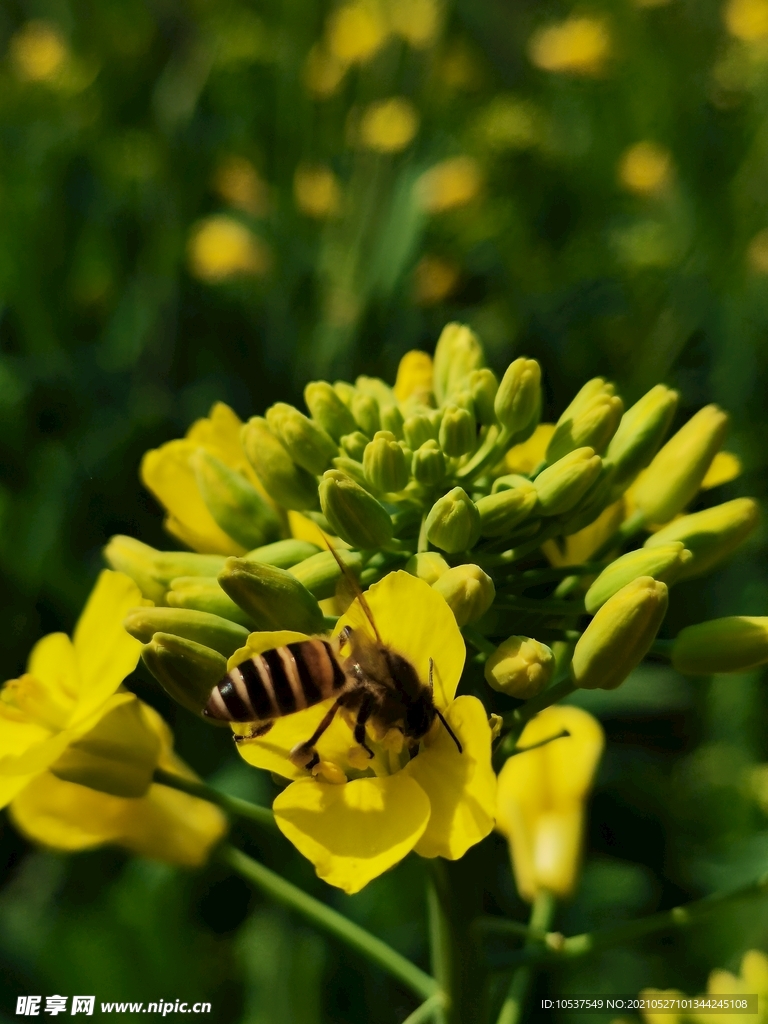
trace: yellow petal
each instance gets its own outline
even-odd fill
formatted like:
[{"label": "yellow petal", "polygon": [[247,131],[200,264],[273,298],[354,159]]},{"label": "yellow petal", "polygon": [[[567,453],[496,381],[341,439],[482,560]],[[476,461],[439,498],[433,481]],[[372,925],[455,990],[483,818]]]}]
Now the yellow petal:
[{"label": "yellow petal", "polygon": [[339,786],[304,780],[292,784],[275,799],[273,809],[278,826],[286,836],[314,865],[319,877],[351,894],[357,892],[370,881],[400,861],[416,844],[426,828],[430,813],[429,799],[419,785],[403,771],[390,777],[358,780]]},{"label": "yellow petal", "polygon": [[761,995],[768,996],[768,956],[760,950],[752,949],[744,954],[741,965],[741,976],[746,986],[748,992],[756,992]]},{"label": "yellow petal", "polygon": [[297,539],[306,541],[316,544],[325,550],[326,544],[326,535],[312,520],[298,512],[289,509],[288,514],[288,519],[291,536]]},{"label": "yellow petal", "polygon": [[465,852],[491,832],[494,822],[496,795],[496,778],[491,765],[491,732],[484,706],[476,697],[462,695],[448,707],[446,717],[463,748],[461,754],[445,728],[440,724],[422,747],[421,751],[404,769],[425,791],[431,803],[431,815],[427,828],[415,848],[417,853],[425,857],[441,856],[453,860],[460,858]]},{"label": "yellow petal", "polygon": [[398,368],[394,390],[396,398],[402,403],[413,395],[417,395],[428,404],[432,392],[433,380],[433,362],[429,354],[418,350],[411,350],[401,358]]},{"label": "yellow petal", "polygon": [[567,537],[546,541],[542,546],[542,550],[553,566],[577,565],[589,561],[594,552],[610,537],[615,533],[621,524],[628,516],[625,499],[623,496],[608,507],[590,524],[579,531]]},{"label": "yellow petal", "polygon": [[80,692],[79,677],[75,650],[69,638],[63,633],[54,633],[41,638],[32,649],[28,661],[28,674],[36,678],[53,692],[59,693],[62,702],[76,699]]},{"label": "yellow petal", "polygon": [[243,554],[244,550],[217,525],[201,497],[189,459],[199,446],[195,442],[184,440],[173,440],[156,449],[148,451],[143,458],[140,471],[142,481],[168,511],[170,524],[174,522],[187,537],[194,539],[195,549],[204,553]]},{"label": "yellow petal", "polygon": [[521,748],[540,742],[567,730],[568,736],[511,759],[512,764],[524,762],[535,755],[538,762],[543,765],[552,806],[560,802],[566,803],[573,798],[583,799],[590,788],[604,745],[604,734],[600,723],[583,709],[565,705],[555,705],[541,712],[527,724],[518,741]]},{"label": "yellow petal", "polygon": [[[430,657],[434,662],[434,697],[436,705],[443,710],[452,701],[463,669],[466,653],[464,641],[453,614],[443,597],[422,580],[402,570],[390,574],[369,588],[365,596],[382,641],[404,657],[415,667],[422,682],[428,682]],[[338,622],[332,633],[338,634],[344,626],[349,625],[364,632],[373,640],[374,632],[357,598]]]},{"label": "yellow petal", "polygon": [[556,424],[548,423],[541,423],[536,428],[534,432],[528,440],[509,449],[505,457],[505,467],[507,473],[529,474],[544,460],[547,448],[555,429]]},{"label": "yellow petal", "polygon": [[135,669],[141,650],[141,643],[126,632],[123,625],[126,614],[132,608],[143,603],[142,595],[137,585],[127,575],[103,569],[75,628],[73,642],[79,673],[79,700],[72,724],[89,715],[114,693],[123,680]]},{"label": "yellow petal", "polygon": [[240,441],[241,431],[243,424],[235,412],[223,402],[216,402],[212,407],[208,417],[199,419],[193,423],[187,432],[186,438],[197,446],[202,446],[215,455],[232,468],[243,474],[260,493],[272,503],[246,456]]},{"label": "yellow petal", "polygon": [[73,783],[65,782],[45,771],[36,777],[10,804],[10,816],[17,828],[30,839],[56,849],[70,851],[90,848],[115,839],[120,835],[122,823],[122,800]]},{"label": "yellow petal", "polygon": [[0,808],[7,806],[29,783],[36,776],[32,775],[18,775],[6,776],[0,775]]},{"label": "yellow petal", "polygon": [[701,484],[701,490],[707,490],[713,488],[737,478],[742,472],[741,460],[733,453],[726,451],[719,451],[714,457]]}]

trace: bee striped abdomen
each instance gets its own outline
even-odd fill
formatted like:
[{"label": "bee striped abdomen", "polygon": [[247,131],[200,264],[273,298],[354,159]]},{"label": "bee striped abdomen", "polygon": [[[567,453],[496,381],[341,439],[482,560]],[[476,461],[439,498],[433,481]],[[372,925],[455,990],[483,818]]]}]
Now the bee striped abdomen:
[{"label": "bee striped abdomen", "polygon": [[226,721],[249,722],[264,722],[293,713],[318,703],[336,694],[346,684],[346,678],[329,643],[323,640],[313,639],[293,643],[255,655],[230,671],[212,690],[204,711],[207,716]]}]

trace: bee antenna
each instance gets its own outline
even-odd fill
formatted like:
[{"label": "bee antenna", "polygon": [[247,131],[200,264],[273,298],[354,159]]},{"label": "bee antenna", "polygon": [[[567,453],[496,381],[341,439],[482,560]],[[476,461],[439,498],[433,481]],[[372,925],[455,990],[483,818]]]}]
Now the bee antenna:
[{"label": "bee antenna", "polygon": [[323,539],[328,549],[337,563],[342,574],[350,585],[361,607],[373,630],[377,640],[381,645],[382,641],[371,611],[362,589],[354,575],[341,559],[337,551],[326,534],[322,533]]},{"label": "bee antenna", "polygon": [[463,753],[463,749],[461,744],[445,718],[438,708],[435,708],[436,714],[455,743],[459,753]]}]

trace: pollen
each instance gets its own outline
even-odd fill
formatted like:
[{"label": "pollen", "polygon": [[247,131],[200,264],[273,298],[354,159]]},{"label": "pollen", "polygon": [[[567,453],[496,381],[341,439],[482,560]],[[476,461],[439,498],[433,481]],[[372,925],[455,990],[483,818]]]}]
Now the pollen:
[{"label": "pollen", "polygon": [[347,781],[347,777],[341,768],[334,762],[322,760],[312,769],[312,774],[314,778],[334,785],[344,785]]}]

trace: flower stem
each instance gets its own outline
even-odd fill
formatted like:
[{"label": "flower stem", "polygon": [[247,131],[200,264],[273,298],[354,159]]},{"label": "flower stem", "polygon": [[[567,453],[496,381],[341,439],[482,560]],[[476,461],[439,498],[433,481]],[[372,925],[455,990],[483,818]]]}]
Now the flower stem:
[{"label": "flower stem", "polygon": [[550,706],[575,691],[576,686],[570,674],[511,712],[504,716],[504,725],[517,729],[524,725],[543,709]]},{"label": "flower stem", "polygon": [[215,804],[230,815],[248,819],[273,829],[277,829],[273,813],[270,809],[256,805],[246,800],[222,793],[204,783],[177,775],[158,768],[154,773],[153,778],[154,782],[180,791]]},{"label": "flower stem", "polygon": [[[527,963],[517,968],[512,978],[503,1004],[496,1024],[517,1024],[521,1021],[525,1002],[532,979],[532,965]],[[536,895],[532,908],[529,923],[530,932],[525,942],[525,949],[536,949],[541,945],[536,933],[547,932],[553,919],[556,907],[554,897],[546,890],[540,890]]]},{"label": "flower stem", "polygon": [[423,1024],[428,1021],[433,1020],[440,1020],[444,1001],[442,994],[438,993],[428,999],[417,1007],[403,1022],[403,1024]]},{"label": "flower stem", "polygon": [[270,896],[329,934],[340,940],[370,961],[376,964],[424,1000],[443,995],[438,982],[391,947],[358,925],[237,849],[227,844],[220,848],[219,857],[227,865]]},{"label": "flower stem", "polygon": [[500,593],[495,603],[495,607],[511,610],[538,613],[544,613],[561,616],[579,616],[585,613],[583,601],[567,600],[558,600],[550,598],[537,599],[533,598],[526,598]]},{"label": "flower stem", "polygon": [[429,860],[427,864],[428,870],[427,900],[431,965],[431,972],[444,993],[444,1002],[435,1013],[442,1023],[445,1018],[443,1011],[445,1006],[450,1007],[453,975],[453,956],[451,926],[445,908],[445,891],[446,881],[444,867],[438,860]]},{"label": "flower stem", "polygon": [[496,646],[477,630],[470,626],[463,626],[462,633],[465,639],[482,655],[489,657],[496,652]]}]

